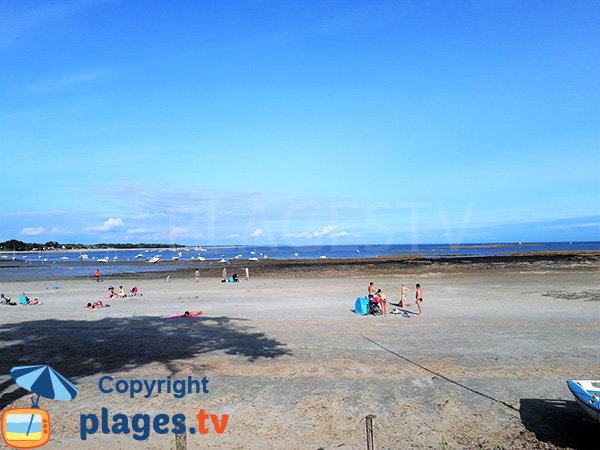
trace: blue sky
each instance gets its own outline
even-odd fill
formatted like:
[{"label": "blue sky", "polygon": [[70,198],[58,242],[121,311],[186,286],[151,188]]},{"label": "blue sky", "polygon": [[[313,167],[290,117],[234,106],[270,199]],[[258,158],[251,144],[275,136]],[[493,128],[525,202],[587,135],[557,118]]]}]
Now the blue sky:
[{"label": "blue sky", "polygon": [[0,240],[79,242],[174,242],[188,244],[241,244],[449,243],[523,241],[600,240],[600,3],[593,1],[301,1],[153,1],[85,0],[25,1],[0,2]]}]

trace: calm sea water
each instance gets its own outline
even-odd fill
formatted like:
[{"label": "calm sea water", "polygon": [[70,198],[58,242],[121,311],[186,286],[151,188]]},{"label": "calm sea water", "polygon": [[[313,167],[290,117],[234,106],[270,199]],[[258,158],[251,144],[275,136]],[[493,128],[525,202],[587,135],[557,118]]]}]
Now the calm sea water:
[{"label": "calm sea water", "polygon": [[[457,246],[440,244],[418,245],[345,245],[323,246],[217,246],[156,250],[96,250],[77,252],[54,252],[24,253],[0,252],[0,281],[35,279],[67,278],[85,276],[92,276],[98,267],[104,275],[172,270],[190,266],[189,261],[197,261],[199,267],[224,261],[241,264],[253,257],[259,260],[268,259],[371,258],[381,256],[403,254],[422,255],[429,258],[468,256],[480,257],[541,251],[582,250],[600,250],[600,242],[559,242],[560,243],[492,244],[468,244]],[[147,262],[152,258],[161,258],[158,263]]]}]

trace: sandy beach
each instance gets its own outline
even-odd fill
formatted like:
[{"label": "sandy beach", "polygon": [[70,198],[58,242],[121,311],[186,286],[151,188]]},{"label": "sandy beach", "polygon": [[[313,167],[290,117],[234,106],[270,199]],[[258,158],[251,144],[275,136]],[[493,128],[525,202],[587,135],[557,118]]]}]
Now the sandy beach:
[{"label": "sandy beach", "polygon": [[[80,438],[79,414],[99,413],[104,406],[113,414],[185,414],[191,418],[201,407],[211,413],[231,415],[225,434],[187,435],[188,448],[259,449],[365,449],[365,415],[374,414],[375,449],[427,448],[440,449],[517,449],[596,448],[598,428],[585,420],[564,383],[569,378],[596,378],[600,372],[600,266],[596,257],[548,265],[544,258],[508,261],[466,261],[461,265],[403,263],[381,271],[381,266],[336,267],[329,261],[310,271],[273,264],[271,270],[253,269],[249,282],[221,283],[215,268],[203,270],[199,284],[194,281],[193,269],[171,274],[107,278],[98,283],[91,277],[86,279],[3,282],[0,290],[16,299],[21,291],[44,302],[38,307],[0,307],[0,407],[28,407],[30,395],[11,381],[9,371],[14,365],[49,364],[76,384],[80,394],[71,402],[42,400],[39,405],[51,411],[52,439],[47,448],[78,449],[84,448],[161,449],[174,448],[174,435],[151,433],[147,441],[136,441],[129,435],[93,434],[83,443]],[[98,381],[105,374],[116,379],[209,378],[208,392],[178,399],[167,393],[132,399],[123,394],[99,392]],[[352,312],[356,297],[365,295],[369,280],[384,290],[392,304],[399,300],[401,282],[409,285],[409,310],[414,311],[414,284],[420,282],[424,289],[423,316],[358,316]],[[142,297],[106,300],[112,307],[89,311],[84,305],[105,294],[109,285],[139,286]],[[160,316],[187,311],[203,310],[203,317],[192,319],[164,319]]]}]

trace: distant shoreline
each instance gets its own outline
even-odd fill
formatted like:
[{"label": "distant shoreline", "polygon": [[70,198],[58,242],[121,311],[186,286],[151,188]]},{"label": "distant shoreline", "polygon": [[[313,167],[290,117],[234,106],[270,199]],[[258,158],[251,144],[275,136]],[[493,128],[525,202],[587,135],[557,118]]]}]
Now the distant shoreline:
[{"label": "distant shoreline", "polygon": [[[34,254],[45,253],[49,254],[62,253],[73,253],[100,252],[104,251],[111,252],[130,251],[149,252],[182,250],[191,251],[196,251],[201,248],[209,251],[214,249],[261,248],[291,248],[338,247],[380,247],[407,246],[411,244],[321,244],[317,245],[305,244],[300,245],[288,244],[260,244],[194,245],[166,244],[150,244],[140,247],[133,246],[129,247],[124,244],[112,243],[110,244],[96,244],[101,246],[94,246],[75,248],[63,248],[24,250],[0,249],[0,255],[7,254]],[[432,247],[455,250],[466,249],[496,249],[515,247],[533,247],[541,245],[576,244],[595,243],[600,241],[553,241],[549,242],[533,242],[517,243],[513,242],[495,243],[467,243],[461,244],[439,243],[431,243],[414,245],[415,248],[428,248]],[[83,245],[87,244],[73,244],[61,244],[66,246]],[[23,243],[27,245],[41,245],[32,243]],[[146,245],[144,244],[130,244],[134,245]],[[449,253],[443,256],[450,256]]]},{"label": "distant shoreline", "polygon": [[37,259],[12,261],[0,260],[0,281],[93,279],[96,268],[100,270],[107,279],[158,279],[167,277],[176,278],[193,278],[194,271],[199,268],[202,278],[221,278],[224,267],[229,277],[235,273],[242,279],[245,267],[249,267],[251,278],[290,278],[409,277],[459,276],[469,273],[478,273],[499,276],[513,273],[541,273],[554,272],[571,273],[575,271],[600,273],[600,250],[585,250],[561,251],[542,251],[488,256],[456,255],[408,255],[404,254],[355,258],[296,259],[277,259],[273,258],[250,261],[246,259],[230,260],[226,264],[215,260],[165,260],[153,265],[141,260],[119,261],[97,264],[92,261],[72,260],[68,262],[44,263]]},{"label": "distant shoreline", "polygon": [[299,278],[358,277],[387,276],[406,273],[419,274],[454,274],[466,272],[518,271],[563,270],[600,271],[600,251],[570,251],[536,252],[513,255],[491,256],[482,256],[432,257],[420,255],[396,255],[368,258],[291,259],[271,259],[256,261],[237,260],[224,264],[214,261],[178,261],[178,265],[186,267],[173,270],[166,268],[173,263],[168,261],[159,264],[164,265],[166,270],[131,274],[120,274],[116,277],[129,278],[159,278],[168,275],[175,278],[190,278],[196,268],[200,268],[202,277],[221,277],[222,269],[227,267],[227,272],[230,276],[234,273],[243,278],[243,268],[249,266],[251,277]]}]

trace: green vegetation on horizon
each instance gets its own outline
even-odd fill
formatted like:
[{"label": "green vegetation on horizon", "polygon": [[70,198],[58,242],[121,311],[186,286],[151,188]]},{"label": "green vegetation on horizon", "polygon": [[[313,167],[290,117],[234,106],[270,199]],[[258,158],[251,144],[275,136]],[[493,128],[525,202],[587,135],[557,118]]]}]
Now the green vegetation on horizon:
[{"label": "green vegetation on horizon", "polygon": [[179,248],[184,246],[176,243],[170,244],[132,243],[110,243],[88,244],[81,244],[65,243],[61,244],[55,241],[49,241],[45,243],[27,243],[13,239],[0,243],[0,251],[41,251],[64,250],[93,249],[122,249],[145,248]]}]

